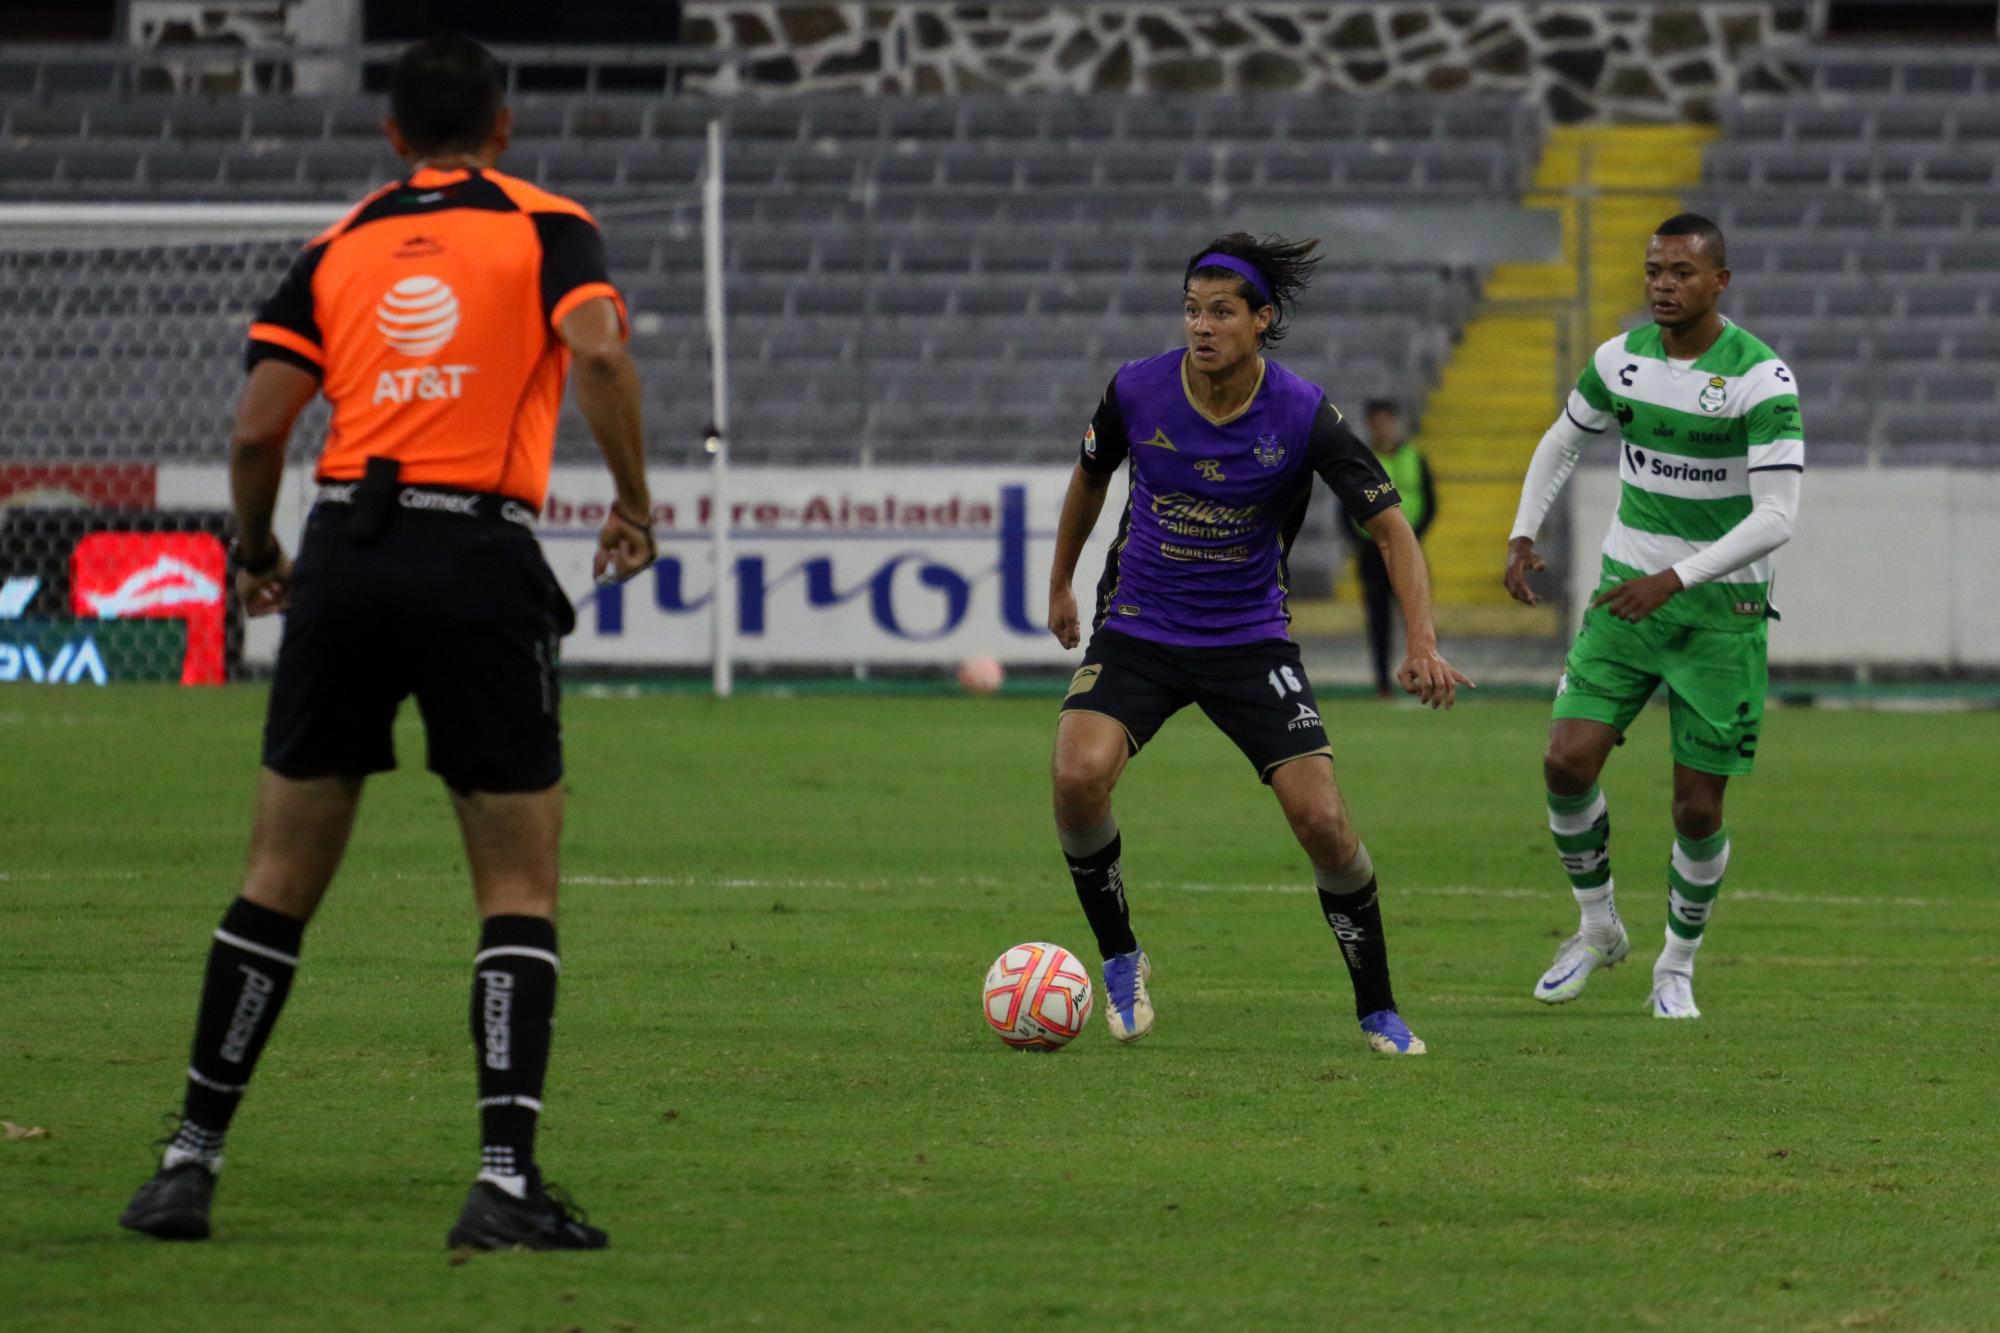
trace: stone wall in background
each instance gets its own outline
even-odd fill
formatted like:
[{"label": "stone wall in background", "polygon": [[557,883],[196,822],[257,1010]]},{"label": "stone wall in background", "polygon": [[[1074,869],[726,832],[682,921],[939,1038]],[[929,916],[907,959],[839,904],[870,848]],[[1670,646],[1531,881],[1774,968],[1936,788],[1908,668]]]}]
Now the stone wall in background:
[{"label": "stone wall in background", "polygon": [[1810,21],[1805,0],[1709,0],[1705,3],[1590,3],[1583,0],[1518,0],[1512,3],[1185,4],[1151,0],[1065,5],[907,5],[760,3],[755,0],[687,0],[684,39],[740,51],[745,64],[715,90],[820,91],[897,93],[1054,92],[1140,93],[1278,91],[1337,93],[1485,91],[1531,97],[1557,122],[1709,119],[1714,97],[1736,91],[1739,53],[1749,46],[1805,41]]}]

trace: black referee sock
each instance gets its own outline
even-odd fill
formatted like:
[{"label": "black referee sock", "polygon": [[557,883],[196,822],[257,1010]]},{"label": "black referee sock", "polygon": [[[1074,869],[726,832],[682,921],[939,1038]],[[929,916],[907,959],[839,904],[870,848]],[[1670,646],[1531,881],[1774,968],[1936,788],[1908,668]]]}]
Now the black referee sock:
[{"label": "black referee sock", "polygon": [[1363,846],[1345,869],[1332,872],[1316,867],[1316,881],[1322,912],[1334,932],[1354,989],[1357,1018],[1395,1008],[1380,910],[1377,883],[1367,851]]},{"label": "black referee sock", "polygon": [[198,1159],[213,1169],[220,1161],[224,1137],[289,992],[296,971],[305,923],[240,897],[230,905],[215,933],[206,970],[191,1055],[181,1127],[169,1145],[167,1166]]},{"label": "black referee sock", "polygon": [[1074,831],[1058,826],[1058,833],[1078,897],[1104,959],[1139,948],[1131,929],[1120,863],[1122,842],[1113,816],[1108,814],[1100,824],[1088,830]]},{"label": "black referee sock", "polygon": [[519,1195],[533,1171],[533,1146],[550,1049],[559,961],[554,923],[542,918],[507,915],[485,919],[477,955],[470,1018],[477,1057],[482,1154],[480,1177]]}]

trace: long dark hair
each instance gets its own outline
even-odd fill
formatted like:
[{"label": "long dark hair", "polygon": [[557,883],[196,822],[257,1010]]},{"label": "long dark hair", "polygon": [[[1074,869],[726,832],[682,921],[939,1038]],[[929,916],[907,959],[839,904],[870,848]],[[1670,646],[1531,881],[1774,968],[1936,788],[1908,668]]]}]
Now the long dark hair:
[{"label": "long dark hair", "polygon": [[[1235,280],[1239,293],[1253,312],[1268,304],[1274,307],[1273,320],[1260,336],[1260,346],[1268,347],[1281,341],[1287,331],[1287,321],[1299,293],[1305,289],[1319,260],[1317,238],[1295,241],[1273,234],[1259,238],[1242,231],[1215,238],[1189,258],[1183,287],[1196,278]],[[1247,263],[1261,275],[1269,292],[1269,301],[1236,271],[1216,265],[1196,267],[1200,259],[1215,252]]]}]

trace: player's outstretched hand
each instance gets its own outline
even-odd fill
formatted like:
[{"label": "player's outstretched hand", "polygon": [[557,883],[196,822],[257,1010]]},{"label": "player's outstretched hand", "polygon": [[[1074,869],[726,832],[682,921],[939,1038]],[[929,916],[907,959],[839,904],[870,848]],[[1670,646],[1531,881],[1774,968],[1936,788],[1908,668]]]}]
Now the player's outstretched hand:
[{"label": "player's outstretched hand", "polygon": [[1052,587],[1050,595],[1050,607],[1047,625],[1064,649],[1074,649],[1080,641],[1080,629],[1077,607],[1073,591],[1066,587]]},{"label": "player's outstretched hand", "polygon": [[1528,575],[1546,570],[1546,563],[1534,549],[1533,539],[1529,537],[1517,537],[1509,540],[1508,559],[1502,583],[1514,600],[1527,605],[1537,605],[1541,600],[1530,584]]},{"label": "player's outstretched hand", "polygon": [[1671,567],[1658,573],[1623,581],[1602,593],[1592,603],[1592,608],[1605,607],[1612,616],[1636,624],[1664,604],[1684,586],[1678,573]]},{"label": "player's outstretched hand", "polygon": [[292,576],[292,562],[280,549],[275,566],[258,575],[239,568],[235,577],[235,591],[247,617],[258,617],[284,611],[288,605]]},{"label": "player's outstretched hand", "polygon": [[1397,673],[1397,679],[1404,689],[1429,707],[1449,709],[1453,706],[1458,686],[1477,688],[1472,681],[1453,667],[1434,649],[1409,653]]},{"label": "player's outstretched hand", "polygon": [[654,563],[657,558],[657,543],[652,527],[622,512],[617,504],[613,504],[606,522],[600,532],[598,547],[593,560],[593,577],[599,585],[622,583]]}]

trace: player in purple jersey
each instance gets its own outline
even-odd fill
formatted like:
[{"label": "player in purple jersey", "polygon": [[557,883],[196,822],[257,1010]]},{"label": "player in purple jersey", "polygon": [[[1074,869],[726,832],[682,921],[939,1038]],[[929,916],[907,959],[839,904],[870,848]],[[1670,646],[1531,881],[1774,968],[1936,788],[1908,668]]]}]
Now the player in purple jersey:
[{"label": "player in purple jersey", "polygon": [[1193,702],[1235,742],[1273,791],[1314,868],[1321,907],[1350,973],[1363,1035],[1377,1052],[1421,1055],[1426,1048],[1398,1015],[1391,988],[1374,870],[1342,804],[1320,713],[1288,628],[1286,554],[1302,523],[1316,472],[1379,546],[1404,614],[1408,654],[1397,675],[1402,686],[1430,706],[1449,708],[1465,679],[1437,651],[1425,562],[1392,483],[1369,448],[1351,433],[1322,390],[1260,355],[1284,336],[1285,320],[1317,261],[1317,244],[1237,233],[1215,240],[1189,260],[1184,281],[1185,349],[1121,366],[1090,423],[1062,508],[1050,594],[1050,629],[1067,649],[1081,641],[1073,581],[1078,557],[1101,512],[1110,476],[1130,460],[1130,497],[1099,585],[1091,641],[1063,705],[1053,760],[1055,821],[1076,889],[1104,959],[1107,1021],[1115,1038],[1131,1042],[1151,1030],[1150,963],[1130,927],[1111,794],[1127,762],[1175,711]]}]

